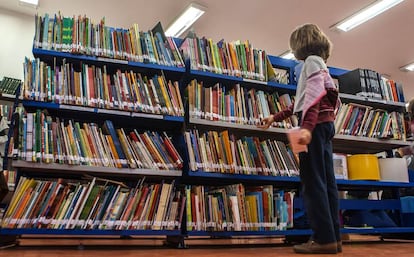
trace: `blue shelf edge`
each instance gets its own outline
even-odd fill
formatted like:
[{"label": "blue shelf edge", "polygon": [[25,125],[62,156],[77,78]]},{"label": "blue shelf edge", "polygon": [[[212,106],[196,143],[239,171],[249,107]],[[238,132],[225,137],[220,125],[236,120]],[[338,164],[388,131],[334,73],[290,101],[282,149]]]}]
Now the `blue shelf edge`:
[{"label": "blue shelf edge", "polygon": [[[184,123],[184,116],[176,116],[164,115],[148,113],[142,113],[129,111],[125,111],[114,109],[103,109],[92,107],[87,106],[69,105],[62,105],[57,103],[49,102],[45,102],[29,100],[23,100],[22,102],[23,106],[28,107],[40,108],[47,109],[56,109],[69,110],[71,109],[75,111],[80,111],[94,113],[102,112],[103,113],[109,114],[112,112],[117,113],[113,115],[122,114],[127,117],[134,117],[134,114],[137,118],[141,113],[145,118],[145,115],[151,116],[152,115],[157,116],[161,119],[168,121],[179,122]],[[65,108],[61,107],[64,106]]]},{"label": "blue shelf edge", "polygon": [[290,229],[288,230],[278,230],[268,231],[264,230],[260,231],[188,231],[184,234],[187,236],[220,236],[224,237],[239,236],[267,236],[278,235],[282,236],[287,235],[307,235],[311,234],[311,230],[309,229]]},{"label": "blue shelf edge", "polygon": [[226,80],[238,82],[243,82],[243,78],[241,77],[232,76],[224,74],[220,74],[211,72],[198,70],[193,70],[194,69],[190,70],[190,72],[191,75],[207,77],[212,78],[224,80]]},{"label": "blue shelf edge", "polygon": [[0,235],[26,235],[30,234],[37,235],[83,235],[97,235],[101,236],[104,235],[111,236],[109,235],[117,236],[121,236],[130,235],[128,236],[137,235],[157,235],[178,236],[182,235],[181,230],[100,230],[94,229],[90,230],[84,229],[86,230],[80,229],[10,229],[2,228],[0,231]]},{"label": "blue shelf edge", "polygon": [[276,182],[287,182],[298,183],[300,182],[299,177],[294,176],[290,177],[286,176],[271,176],[251,175],[237,174],[215,173],[203,172],[199,171],[201,172],[188,172],[188,176],[192,177],[213,178],[217,178],[233,180],[236,179],[254,181],[260,181],[267,182],[265,181]]},{"label": "blue shelf edge", "polygon": [[401,188],[414,187],[414,183],[412,182],[394,182],[380,181],[360,180],[350,180],[338,179],[337,182],[338,186],[366,186],[385,187],[396,187]]},{"label": "blue shelf edge", "polygon": [[[185,175],[192,177],[208,178],[227,179],[231,180],[234,179],[254,181],[260,181],[267,182],[265,181],[276,182],[290,182],[299,183],[301,179],[297,176],[291,176],[293,177],[285,176],[273,176],[251,175],[240,174],[218,173],[214,172],[194,171],[190,171]],[[379,181],[357,180],[352,180],[336,179],[338,187],[345,186],[358,186],[362,187],[366,186],[379,187],[392,187],[399,188],[414,187],[414,182],[393,182]]]},{"label": "blue shelf edge", "polygon": [[74,54],[67,52],[63,52],[51,50],[47,50],[39,48],[32,48],[32,52],[34,56],[45,55],[55,57],[63,58],[74,59],[92,62],[101,62],[110,64],[114,64],[127,65],[131,67],[136,67],[152,69],[164,70],[171,71],[179,73],[185,73],[185,67],[179,67],[169,66],[151,63],[144,63],[131,61],[120,59],[113,59],[106,57],[102,57],[92,56],[80,54]]}]

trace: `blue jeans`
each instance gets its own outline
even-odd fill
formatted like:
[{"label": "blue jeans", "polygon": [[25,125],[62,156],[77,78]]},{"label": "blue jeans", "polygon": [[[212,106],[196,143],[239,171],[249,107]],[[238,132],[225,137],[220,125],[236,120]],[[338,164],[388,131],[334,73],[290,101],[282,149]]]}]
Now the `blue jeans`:
[{"label": "blue jeans", "polygon": [[335,135],[334,122],[327,122],[325,123],[317,124],[312,133],[312,138],[311,142],[308,146],[308,153],[299,153],[300,165],[300,175],[304,204],[309,221],[310,226],[313,232],[312,239],[318,243],[322,244],[340,241],[339,220],[339,207],[338,192],[333,168],[332,147],[332,137]]}]

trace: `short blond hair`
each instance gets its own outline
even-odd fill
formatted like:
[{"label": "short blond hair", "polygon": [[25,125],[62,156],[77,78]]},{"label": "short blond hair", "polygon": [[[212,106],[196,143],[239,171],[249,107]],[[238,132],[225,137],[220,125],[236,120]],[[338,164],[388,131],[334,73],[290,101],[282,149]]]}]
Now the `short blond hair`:
[{"label": "short blond hair", "polygon": [[329,57],[331,52],[332,44],[328,37],[327,37],[317,25],[313,24],[305,24],[295,29],[291,34],[289,43],[292,51],[295,56],[297,60],[305,60],[308,56],[313,55],[319,56],[326,62]]}]

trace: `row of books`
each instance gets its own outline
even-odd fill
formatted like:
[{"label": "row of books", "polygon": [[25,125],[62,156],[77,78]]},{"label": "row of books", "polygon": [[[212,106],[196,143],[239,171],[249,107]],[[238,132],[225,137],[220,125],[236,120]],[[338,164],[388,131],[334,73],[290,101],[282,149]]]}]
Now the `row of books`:
[{"label": "row of books", "polygon": [[0,104],[0,114],[1,118],[5,118],[7,120],[5,121],[10,121],[13,113],[13,106],[10,104]]},{"label": "row of books", "polygon": [[373,98],[378,99],[382,99],[388,101],[401,102],[405,102],[404,92],[402,84],[394,81],[394,80],[383,77],[380,73],[369,69],[356,69],[343,74],[338,77],[339,85],[340,92],[357,95],[358,96]]},{"label": "row of books", "polygon": [[216,131],[200,131],[196,130],[185,131],[185,139],[189,156],[190,171],[218,172],[221,173],[244,174],[275,176],[296,176],[299,174],[298,161],[296,157],[288,147],[283,142],[270,139],[262,140],[257,137],[245,136],[238,138],[233,134],[231,134],[226,130],[220,132]]},{"label": "row of books", "polygon": [[[192,80],[186,88],[188,97],[189,109],[189,113],[190,117],[215,121],[222,121],[242,124],[255,125],[259,124],[263,118],[282,110],[286,108],[292,104],[293,98],[288,94],[279,95],[277,91],[270,93],[254,88],[246,88],[237,84],[230,86],[225,86],[219,83],[212,85],[204,85],[203,81]],[[298,125],[297,117],[294,115],[281,122],[274,122],[273,127],[290,128]]]},{"label": "row of books", "polygon": [[211,39],[195,37],[186,37],[180,47],[181,50],[185,59],[189,59],[191,69],[211,72],[261,81],[269,81],[269,78],[275,78],[275,74],[271,64],[264,50],[253,48],[249,41],[247,40],[243,42],[239,40],[232,42],[226,42],[222,40],[216,43]]},{"label": "row of books", "polygon": [[3,94],[15,95],[16,93],[16,91],[22,82],[20,79],[19,79],[8,77],[5,76],[0,82],[0,93]]},{"label": "row of books", "polygon": [[18,125],[18,135],[13,137],[10,146],[15,148],[8,150],[20,159],[31,162],[54,163],[78,165],[112,167],[123,168],[144,168],[156,170],[177,170],[182,168],[182,159],[170,138],[165,132],[140,131],[135,130],[127,131],[122,128],[115,128],[111,120],[106,120],[100,125],[93,123],[82,123],[72,120],[62,120],[58,117],[53,117],[37,108],[36,112],[21,113]]},{"label": "row of books", "polygon": [[108,74],[106,66],[101,67],[85,64],[81,64],[80,70],[76,70],[73,63],[67,63],[64,59],[61,66],[55,64],[51,66],[37,58],[32,60],[26,58],[24,65],[24,81],[22,90],[23,98],[29,100],[52,102],[63,104],[79,105],[102,108],[170,115],[175,116],[184,116],[184,109],[178,82],[176,81],[167,80],[164,75],[155,75],[151,78],[132,71],[124,71],[118,70]]},{"label": "row of books", "polygon": [[179,50],[173,38],[166,37],[160,22],[152,30],[144,31],[140,30],[138,24],[133,24],[129,29],[108,27],[105,23],[105,18],[102,18],[99,23],[95,23],[89,17],[81,16],[65,17],[59,13],[51,17],[48,13],[43,16],[35,15],[35,28],[34,47],[49,50],[68,52],[93,56],[126,60],[135,62],[152,63],[169,66],[180,67],[184,67],[184,63]]},{"label": "row of books", "polygon": [[133,188],[115,181],[102,180],[98,178],[93,178],[87,181],[68,181],[64,179],[48,180],[21,177],[2,221],[2,228],[26,228],[67,229],[100,229],[123,230],[171,230],[180,229],[184,206],[185,198],[174,186],[174,182],[146,183],[142,178]]},{"label": "row of books", "polygon": [[188,231],[265,231],[284,230],[293,227],[293,202],[294,192],[285,191],[277,189],[270,185],[257,186],[251,187],[240,184],[233,184],[231,185],[211,187],[199,185],[186,186],[186,197],[187,205],[186,214]]},{"label": "row of books", "polygon": [[369,137],[376,138],[389,138],[397,140],[406,140],[406,131],[403,113],[394,111],[390,112],[379,109],[374,109],[371,107],[353,103],[344,103],[340,105],[335,123],[335,129],[337,134]]}]

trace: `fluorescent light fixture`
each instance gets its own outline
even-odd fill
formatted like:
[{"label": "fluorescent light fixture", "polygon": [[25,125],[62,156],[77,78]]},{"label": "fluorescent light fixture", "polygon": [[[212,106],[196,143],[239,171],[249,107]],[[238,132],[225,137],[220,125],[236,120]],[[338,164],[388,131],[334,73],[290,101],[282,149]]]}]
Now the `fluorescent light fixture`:
[{"label": "fluorescent light fixture", "polygon": [[289,50],[285,52],[280,55],[279,57],[286,59],[289,59],[294,60],[295,58],[294,54]]},{"label": "fluorescent light fixture", "polygon": [[363,23],[376,16],[398,4],[404,0],[379,0],[364,8],[358,12],[354,14],[333,26],[338,29],[345,32],[350,30]]},{"label": "fluorescent light fixture", "polygon": [[412,71],[410,72],[414,71],[414,63],[411,63],[406,65],[402,67],[400,67],[401,72],[402,71]]},{"label": "fluorescent light fixture", "polygon": [[191,3],[184,11],[181,15],[176,18],[171,25],[167,28],[166,33],[165,31],[166,36],[177,37],[178,37],[183,33],[199,18],[205,13],[206,7],[200,5],[195,3]]},{"label": "fluorescent light fixture", "polygon": [[23,5],[32,7],[37,8],[39,3],[39,0],[19,0],[20,5]]}]

